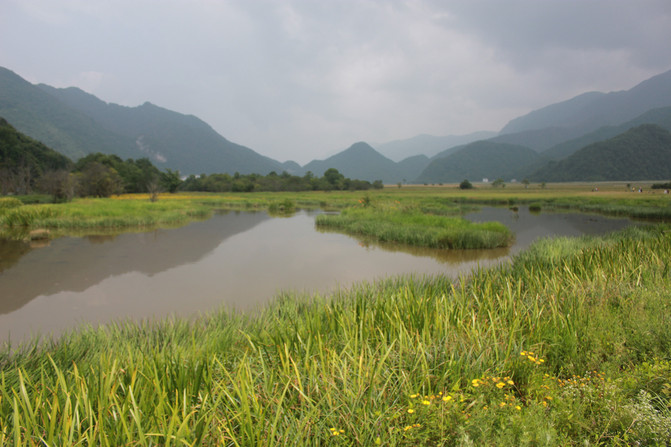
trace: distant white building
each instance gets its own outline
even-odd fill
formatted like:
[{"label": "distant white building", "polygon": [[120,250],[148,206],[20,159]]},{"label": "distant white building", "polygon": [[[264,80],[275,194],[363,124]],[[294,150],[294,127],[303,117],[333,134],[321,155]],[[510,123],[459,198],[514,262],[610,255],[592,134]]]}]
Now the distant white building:
[{"label": "distant white building", "polygon": [[487,178],[483,178],[482,181],[484,183],[488,183],[489,181],[489,179]]}]

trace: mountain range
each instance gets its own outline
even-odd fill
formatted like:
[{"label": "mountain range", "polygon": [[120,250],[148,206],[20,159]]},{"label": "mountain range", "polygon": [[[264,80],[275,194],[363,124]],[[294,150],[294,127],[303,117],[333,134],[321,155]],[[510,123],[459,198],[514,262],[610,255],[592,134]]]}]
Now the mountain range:
[{"label": "mountain range", "polygon": [[[185,174],[217,173],[266,174],[272,171],[302,175],[309,171],[320,176],[329,168],[336,168],[346,177],[370,181],[439,183],[458,182],[464,179],[479,181],[483,178],[527,178],[540,181],[583,180],[602,178],[602,174],[590,174],[580,165],[602,162],[604,157],[636,164],[637,159],[619,155],[625,143],[645,151],[646,159],[664,163],[665,138],[660,135],[671,130],[671,71],[653,77],[625,91],[607,93],[591,92],[536,110],[512,120],[498,132],[479,132],[467,135],[439,136],[423,135],[373,146],[361,141],[324,160],[314,160],[304,166],[292,161],[279,162],[226,139],[197,117],[168,110],[147,102],[137,107],[127,107],[108,103],[77,88],[56,88],[42,84],[33,85],[8,69],[0,67],[0,115],[19,131],[75,160],[91,152],[113,153],[125,158],[148,158],[161,169],[170,168]],[[642,176],[664,175],[664,171],[643,169]],[[620,148],[617,155],[608,152],[607,147]],[[614,172],[620,172],[620,168],[604,162]],[[651,137],[657,131],[659,139]]]}]

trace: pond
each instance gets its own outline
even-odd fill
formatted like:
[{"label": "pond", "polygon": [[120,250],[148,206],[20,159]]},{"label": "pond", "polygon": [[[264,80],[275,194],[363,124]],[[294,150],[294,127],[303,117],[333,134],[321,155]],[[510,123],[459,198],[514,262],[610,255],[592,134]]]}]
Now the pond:
[{"label": "pond", "polygon": [[491,250],[436,250],[369,243],[343,234],[316,231],[314,223],[315,212],[300,212],[290,217],[274,218],[265,213],[228,212],[175,229],[158,229],[151,232],[82,237],[62,237],[39,248],[24,242],[0,240],[0,344],[9,341],[14,346],[35,336],[57,335],[83,324],[94,325],[128,319],[138,320],[159,318],[171,315],[190,317],[224,306],[232,310],[248,311],[260,307],[282,291],[323,293],[358,282],[402,274],[426,275],[445,274],[453,277],[470,272],[473,268],[499,263],[525,248],[537,237],[607,233],[632,224],[630,220],[572,213],[531,214],[525,207],[517,211],[500,208],[486,208],[465,218],[476,221],[499,220],[516,234],[515,244],[511,248]]}]

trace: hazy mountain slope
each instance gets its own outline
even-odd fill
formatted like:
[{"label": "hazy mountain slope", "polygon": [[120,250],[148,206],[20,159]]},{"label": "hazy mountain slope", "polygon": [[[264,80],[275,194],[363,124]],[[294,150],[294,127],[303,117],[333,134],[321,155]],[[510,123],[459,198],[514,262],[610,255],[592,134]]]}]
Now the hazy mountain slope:
[{"label": "hazy mountain slope", "polygon": [[431,160],[427,156],[423,155],[417,155],[406,158],[398,163],[399,168],[403,174],[401,181],[414,182],[429,164],[430,164]]},{"label": "hazy mountain slope", "polygon": [[644,124],[655,124],[668,130],[671,131],[671,107],[665,107],[648,111],[632,120],[617,126],[604,126],[594,131],[577,138],[566,141],[547,150],[541,154],[542,158],[548,160],[559,160],[568,157],[580,149],[590,144],[611,138],[625,132],[629,129]]},{"label": "hazy mountain slope", "polygon": [[545,167],[530,176],[534,181],[567,181],[668,180],[671,176],[671,134],[668,130],[653,124],[645,124],[630,129],[625,132],[610,139],[591,144],[579,150],[564,160],[549,162]]},{"label": "hazy mountain slope", "polygon": [[95,97],[76,88],[58,89],[40,84],[41,89],[71,107],[89,116],[109,131],[131,138],[136,146],[136,158],[143,156],[148,157],[160,168],[167,167],[191,174],[210,173],[253,173],[266,174],[271,171],[282,171],[282,165],[276,161],[261,155],[246,147],[230,142],[215,131],[206,123],[192,115],[185,115],[159,107],[147,102],[137,107],[127,107],[106,103]]},{"label": "hazy mountain slope", "polygon": [[489,140],[494,142],[526,146],[538,152],[542,152],[556,145],[566,141],[580,136],[584,134],[584,129],[578,128],[546,127],[548,128],[530,130],[507,134],[500,135]]},{"label": "hazy mountain slope", "polygon": [[124,158],[131,157],[137,153],[134,141],[130,138],[108,131],[91,118],[67,105],[33,85],[11,71],[0,67],[0,114],[19,131],[39,141],[72,159],[77,159],[91,152],[115,153]]},{"label": "hazy mountain slope", "polygon": [[416,155],[425,155],[430,158],[438,153],[455,146],[464,145],[474,141],[490,138],[496,135],[496,132],[485,131],[481,131],[466,135],[435,136],[423,134],[411,138],[393,141],[381,144],[375,145],[375,149],[379,152],[392,160],[397,162]]},{"label": "hazy mountain slope", "polygon": [[536,129],[542,129],[554,127],[579,129],[585,133],[603,126],[620,124],[633,119],[639,115],[649,110],[660,107],[671,106],[671,70],[642,82],[629,90],[625,91],[607,93],[592,92],[583,94],[563,102],[553,104],[512,120],[501,130],[501,134],[514,133]]},{"label": "hazy mountain slope", "polygon": [[305,172],[310,171],[317,176],[322,176],[325,171],[330,168],[335,168],[346,177],[354,179],[366,180],[370,181],[381,180],[386,183],[395,183],[401,181],[405,178],[404,174],[396,163],[382,155],[365,142],[359,142],[354,144],[347,149],[324,160],[314,160],[302,167]]},{"label": "hazy mountain slope", "polygon": [[487,141],[478,141],[467,145],[457,152],[442,158],[434,159],[416,180],[421,183],[459,182],[465,179],[478,182],[484,178],[494,179],[501,178],[508,180],[515,176],[524,167],[534,162],[539,157],[538,153],[527,147]]}]

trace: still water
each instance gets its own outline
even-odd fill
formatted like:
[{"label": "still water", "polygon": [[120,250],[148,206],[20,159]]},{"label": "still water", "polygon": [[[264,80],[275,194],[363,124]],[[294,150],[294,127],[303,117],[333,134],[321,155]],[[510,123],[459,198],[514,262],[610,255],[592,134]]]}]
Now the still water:
[{"label": "still water", "polygon": [[454,277],[478,267],[502,262],[540,237],[563,235],[571,236],[610,232],[631,224],[630,220],[566,213],[533,215],[523,208],[516,212],[501,208],[487,208],[465,217],[474,221],[498,220],[508,226],[516,235],[515,245],[507,249],[454,251],[422,249],[369,243],[342,234],[316,231],[313,212],[301,212],[291,217],[273,218],[264,213],[226,213],[176,229],[160,229],[143,233],[128,233],[110,236],[70,237],[59,238],[42,247],[35,247],[23,242],[0,240],[0,343],[8,341],[15,345],[35,335],[54,336],[83,324],[96,325],[117,320],[162,318],[169,315],[192,316],[225,306],[230,309],[245,311],[260,307],[280,291],[325,292],[355,283],[401,274],[427,275],[444,274]]}]

